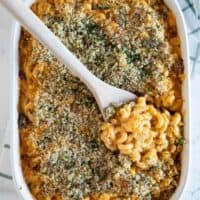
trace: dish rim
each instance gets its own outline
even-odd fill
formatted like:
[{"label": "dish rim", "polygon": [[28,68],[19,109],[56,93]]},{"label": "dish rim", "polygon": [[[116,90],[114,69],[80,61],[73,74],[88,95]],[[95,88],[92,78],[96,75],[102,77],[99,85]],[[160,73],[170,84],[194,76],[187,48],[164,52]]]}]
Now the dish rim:
[{"label": "dish rim", "polygon": [[[10,69],[10,80],[11,84],[10,95],[11,96],[9,104],[11,105],[10,112],[11,119],[10,121],[11,143],[11,159],[13,179],[16,189],[20,195],[24,200],[30,199],[31,200],[35,199],[30,192],[26,183],[23,177],[23,175],[20,160],[20,146],[19,142],[18,121],[18,112],[17,108],[19,96],[18,77],[19,57],[19,51],[18,47],[21,28],[18,22],[16,20],[12,23],[10,51],[9,55],[10,61],[9,65]],[[181,51],[184,64],[184,72],[186,75],[182,88],[184,101],[183,109],[185,126],[184,127],[184,136],[187,142],[184,146],[183,151],[181,157],[181,175],[178,186],[170,199],[172,200],[176,200],[180,199],[186,185],[189,172],[190,160],[190,139],[191,141],[190,130],[190,82],[189,78],[190,74],[189,53],[188,39],[186,25],[183,14],[177,0],[163,0],[176,17],[176,22],[178,30],[178,34],[181,40]],[[26,5],[31,5],[35,0],[25,0]]]}]

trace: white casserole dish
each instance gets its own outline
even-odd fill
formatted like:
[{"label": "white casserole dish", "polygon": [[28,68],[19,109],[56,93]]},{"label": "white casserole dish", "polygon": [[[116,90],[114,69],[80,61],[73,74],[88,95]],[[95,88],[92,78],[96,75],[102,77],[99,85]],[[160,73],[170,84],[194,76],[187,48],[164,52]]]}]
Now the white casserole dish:
[{"label": "white casserole dish", "polygon": [[[12,39],[10,57],[11,86],[11,112],[10,114],[11,118],[11,122],[10,126],[12,142],[11,140],[11,157],[13,169],[13,177],[17,190],[21,196],[25,200],[34,200],[24,180],[21,167],[20,160],[20,145],[18,129],[18,109],[17,111],[18,103],[18,71],[19,63],[18,52],[18,48],[20,33],[20,26],[18,22],[14,22],[12,26]],[[183,84],[183,96],[184,102],[183,109],[185,126],[184,129],[184,136],[187,142],[184,146],[182,154],[182,170],[179,185],[172,197],[171,200],[179,200],[186,184],[188,174],[189,170],[190,156],[190,144],[191,146],[190,137],[190,96],[189,65],[189,61],[188,42],[186,28],[183,15],[179,6],[176,0],[164,0],[167,5],[173,12],[176,17],[178,31],[181,41],[181,46],[182,56],[184,63],[186,77]],[[34,1],[32,0],[26,0],[26,2],[29,6]]]}]

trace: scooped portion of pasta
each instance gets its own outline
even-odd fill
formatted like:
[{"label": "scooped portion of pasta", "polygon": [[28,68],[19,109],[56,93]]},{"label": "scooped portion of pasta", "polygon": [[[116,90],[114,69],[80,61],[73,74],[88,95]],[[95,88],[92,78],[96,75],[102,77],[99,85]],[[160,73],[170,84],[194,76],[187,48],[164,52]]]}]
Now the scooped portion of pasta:
[{"label": "scooped portion of pasta", "polygon": [[114,117],[107,122],[103,124],[102,128],[101,139],[105,143],[106,147],[112,151],[119,150],[121,154],[128,155],[135,164],[139,169],[148,169],[158,164],[162,161],[166,161],[172,165],[174,164],[173,158],[173,154],[177,152],[176,141],[182,138],[181,132],[183,124],[181,113],[177,112],[171,114],[167,109],[163,108],[162,110],[157,108],[153,105],[147,103],[145,97],[139,97],[136,103],[132,102],[125,105],[117,111]]},{"label": "scooped portion of pasta", "polygon": [[[183,122],[182,114],[179,112],[171,112],[164,107],[156,107],[156,105],[149,103],[145,97],[139,97],[136,102],[131,102],[123,106],[116,111],[115,115],[102,125],[101,138],[107,148],[113,152],[117,151],[124,155],[128,156],[132,162],[130,168],[131,172],[134,176],[144,170],[152,175],[156,183],[161,185],[161,188],[167,188],[173,181],[173,172],[177,170],[174,164],[177,155],[181,149],[178,145],[181,142],[185,142],[182,136]],[[170,171],[171,173],[165,175],[164,170],[160,170],[158,166],[162,166]],[[163,103],[166,105],[166,98]]]}]

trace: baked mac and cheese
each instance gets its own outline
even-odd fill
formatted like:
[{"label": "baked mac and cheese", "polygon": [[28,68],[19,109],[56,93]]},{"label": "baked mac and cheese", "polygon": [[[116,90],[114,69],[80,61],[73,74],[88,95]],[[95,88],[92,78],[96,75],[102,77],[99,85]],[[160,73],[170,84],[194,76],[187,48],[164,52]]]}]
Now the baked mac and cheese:
[{"label": "baked mac and cheese", "polygon": [[178,185],[180,174],[180,155],[184,141],[183,136],[183,120],[181,112],[182,102],[181,88],[183,76],[183,65],[180,53],[180,43],[173,14],[161,0],[38,0],[32,5],[32,9],[38,16],[60,39],[88,68],[93,73],[98,77],[111,85],[131,91],[146,98],[139,98],[135,105],[131,103],[123,106],[117,110],[111,107],[108,110],[108,115],[115,118],[105,124],[94,98],[86,86],[70,73],[54,56],[26,31],[22,29],[19,50],[20,62],[19,81],[20,87],[19,110],[19,128],[21,151],[21,160],[23,172],[26,182],[34,198],[38,200],[128,200],[169,199]]}]

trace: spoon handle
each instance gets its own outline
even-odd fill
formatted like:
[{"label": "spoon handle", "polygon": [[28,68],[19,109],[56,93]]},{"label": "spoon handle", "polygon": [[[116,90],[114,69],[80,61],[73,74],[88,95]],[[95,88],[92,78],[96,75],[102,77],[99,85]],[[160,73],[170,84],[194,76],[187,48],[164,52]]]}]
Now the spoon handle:
[{"label": "spoon handle", "polygon": [[93,95],[97,95],[95,91],[97,86],[98,85],[102,83],[102,81],[92,74],[64,45],[60,41],[43,23],[29,8],[28,6],[24,4],[22,0],[0,0],[0,3],[9,10],[12,15],[35,37],[54,54],[62,63],[66,65],[66,67],[70,70],[72,74],[80,78],[80,80],[86,84],[93,94]]}]

